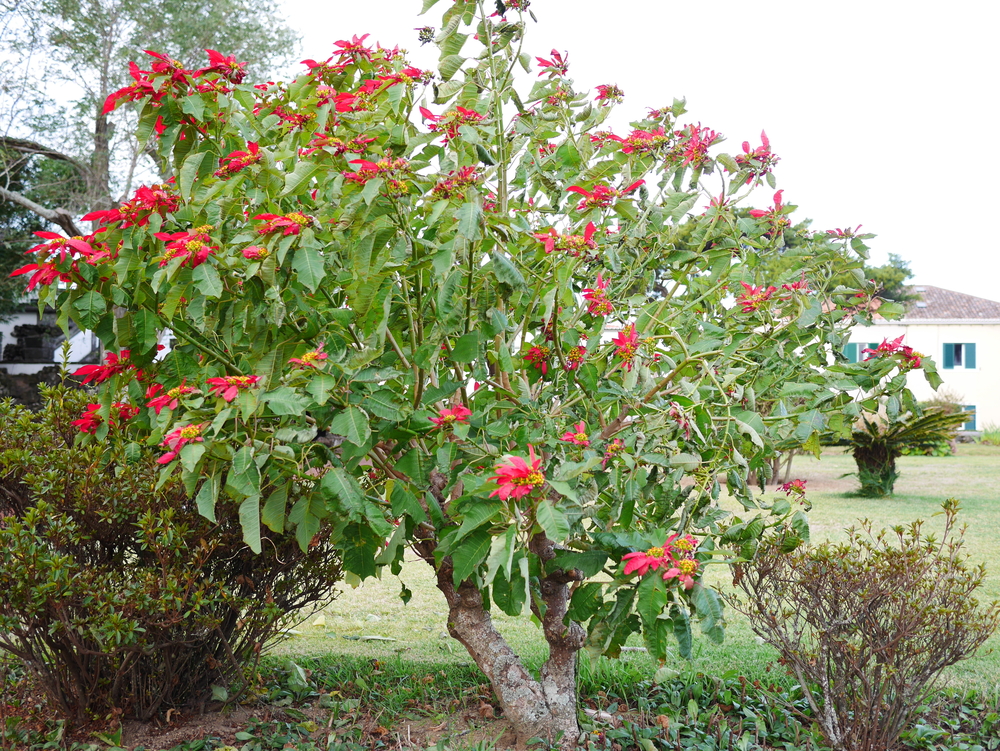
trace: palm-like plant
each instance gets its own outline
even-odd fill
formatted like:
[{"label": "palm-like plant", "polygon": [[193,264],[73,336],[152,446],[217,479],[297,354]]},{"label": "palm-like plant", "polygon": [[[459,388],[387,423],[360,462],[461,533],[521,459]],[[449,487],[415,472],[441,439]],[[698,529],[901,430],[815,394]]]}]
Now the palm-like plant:
[{"label": "palm-like plant", "polygon": [[882,497],[891,495],[897,478],[896,460],[907,449],[931,449],[935,444],[952,439],[959,427],[969,419],[970,412],[948,413],[939,409],[933,409],[919,414],[908,412],[892,420],[886,420],[861,418],[849,438],[838,440],[838,445],[850,446],[857,465],[861,488],[858,494],[868,497]]}]

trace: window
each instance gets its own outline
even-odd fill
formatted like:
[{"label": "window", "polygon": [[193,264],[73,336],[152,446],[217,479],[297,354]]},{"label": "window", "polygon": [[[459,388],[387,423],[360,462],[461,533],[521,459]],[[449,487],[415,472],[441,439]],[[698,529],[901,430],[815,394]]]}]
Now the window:
[{"label": "window", "polygon": [[976,369],[976,345],[973,343],[945,343],[943,346],[943,369]]},{"label": "window", "polygon": [[863,353],[863,349],[876,349],[880,343],[870,343],[850,343],[845,346],[843,352],[849,363],[856,363],[863,360],[868,356]]},{"label": "window", "polygon": [[965,412],[970,413],[970,419],[963,425],[962,429],[969,431],[976,431],[975,405],[963,405],[961,409]]}]

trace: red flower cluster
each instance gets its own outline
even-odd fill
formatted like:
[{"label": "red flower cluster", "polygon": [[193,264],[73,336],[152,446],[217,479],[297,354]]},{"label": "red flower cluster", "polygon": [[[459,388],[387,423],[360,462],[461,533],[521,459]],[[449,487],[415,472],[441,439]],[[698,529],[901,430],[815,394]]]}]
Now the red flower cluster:
[{"label": "red flower cluster", "polygon": [[70,282],[75,281],[80,259],[91,266],[114,257],[107,245],[96,240],[97,233],[86,236],[76,236],[68,239],[52,232],[40,231],[34,235],[49,241],[30,248],[27,253],[35,256],[35,263],[28,264],[13,271],[10,276],[30,274],[27,287],[28,292],[39,285],[48,286],[57,281]]},{"label": "red flower cluster", "polygon": [[475,111],[458,106],[454,110],[450,110],[441,115],[435,115],[426,108],[421,106],[420,111],[424,119],[432,122],[429,127],[432,132],[444,132],[444,144],[458,136],[460,127],[464,125],[475,125],[483,120],[484,116]]},{"label": "red flower cluster", "polygon": [[[94,434],[99,426],[103,423],[103,419],[99,413],[101,408],[101,404],[90,403],[78,419],[72,421],[71,424],[77,427],[80,432]],[[114,402],[111,406],[110,417],[108,423],[110,427],[115,427],[135,417],[140,412],[138,408],[123,402]]]},{"label": "red flower cluster", "polygon": [[625,565],[623,573],[627,576],[633,573],[643,576],[651,571],[665,569],[662,577],[664,581],[676,580],[686,589],[691,589],[694,584],[694,575],[698,572],[699,562],[693,556],[699,544],[698,540],[689,535],[681,536],[673,533],[661,546],[653,547],[645,551],[639,551],[626,554],[623,558]]},{"label": "red flower cluster", "polygon": [[781,202],[783,190],[777,190],[773,197],[773,207],[767,210],[761,209],[751,209],[749,212],[750,216],[757,219],[766,219],[771,226],[771,228],[767,234],[772,235],[776,234],[791,223],[786,215],[787,211],[787,206]]},{"label": "red flower cluster", "polygon": [[865,360],[900,355],[901,368],[906,370],[919,368],[922,361],[923,354],[914,350],[910,347],[902,344],[904,336],[901,336],[891,342],[886,339],[875,349],[867,348],[861,351],[869,356]]},{"label": "red flower cluster", "polygon": [[579,345],[567,350],[565,354],[565,370],[570,371],[577,370],[584,360],[587,352],[586,347]]},{"label": "red flower cluster", "polygon": [[236,399],[240,391],[252,388],[261,380],[259,376],[222,376],[224,377],[208,378],[205,382],[211,386],[209,393],[221,397],[228,403]]},{"label": "red flower cluster", "polygon": [[292,212],[285,215],[279,215],[267,213],[257,215],[252,218],[256,220],[265,220],[266,224],[256,230],[260,236],[282,229],[283,236],[298,235],[304,227],[314,224],[314,218],[299,212]]},{"label": "red flower cluster", "polygon": [[139,187],[131,200],[122,204],[116,209],[92,212],[82,217],[83,221],[98,221],[102,224],[113,224],[120,223],[122,228],[148,225],[150,217],[154,214],[164,217],[169,213],[176,212],[180,206],[180,197],[174,190],[171,182]]},{"label": "red flower cluster", "polygon": [[193,73],[196,78],[209,73],[217,73],[223,78],[235,84],[243,83],[246,73],[247,62],[237,62],[235,56],[225,56],[214,50],[206,49],[210,65]]},{"label": "red flower cluster", "polygon": [[623,101],[624,95],[623,90],[616,85],[610,85],[606,84],[597,86],[597,95],[594,99],[604,105],[609,105],[613,103],[619,103]]},{"label": "red flower cluster", "polygon": [[167,464],[177,458],[182,448],[189,443],[204,442],[202,432],[209,423],[203,423],[196,425],[192,424],[176,428],[166,435],[161,445],[169,449],[167,453],[158,458],[157,462],[161,464]]},{"label": "red flower cluster", "polygon": [[668,412],[669,417],[673,420],[683,432],[685,440],[690,439],[692,434],[691,421],[681,406],[675,402],[671,402]]},{"label": "red flower cluster", "polygon": [[591,315],[598,316],[607,316],[613,312],[613,304],[606,296],[605,291],[609,283],[603,279],[601,274],[598,274],[595,284],[595,288],[586,288],[582,290],[583,298],[589,302],[588,311]]},{"label": "red flower cluster", "polygon": [[451,408],[443,408],[439,410],[438,416],[429,418],[431,422],[442,428],[448,428],[456,422],[466,423],[473,412],[462,405],[457,405]]},{"label": "red flower cluster", "polygon": [[181,396],[193,393],[202,393],[197,388],[186,386],[183,380],[180,385],[171,389],[164,391],[163,385],[158,383],[151,384],[147,390],[145,395],[147,399],[146,407],[154,410],[155,414],[159,415],[164,408],[172,410],[176,409],[179,405],[179,400]]},{"label": "red flower cluster", "polygon": [[644,184],[645,180],[638,180],[623,190],[618,189],[602,184],[595,185],[591,192],[575,185],[567,188],[567,192],[575,192],[584,198],[577,207],[578,212],[594,208],[606,208],[611,206],[616,198],[627,195]]},{"label": "red flower cluster", "polygon": [[560,440],[568,442],[581,447],[589,447],[590,443],[586,430],[586,426],[584,421],[580,421],[577,425],[575,425],[573,430],[568,431],[561,436]]},{"label": "red flower cluster", "polygon": [[622,365],[626,371],[630,371],[633,366],[633,362],[639,346],[639,335],[635,328],[634,324],[628,324],[622,330],[612,341],[616,346],[616,355],[622,359]]},{"label": "red flower cluster", "polygon": [[241,251],[241,253],[245,259],[253,261],[262,261],[270,255],[270,251],[266,248],[258,246],[249,246]]},{"label": "red flower cluster", "polygon": [[262,158],[257,142],[248,142],[246,151],[239,150],[232,152],[225,157],[220,158],[220,168],[214,174],[216,177],[227,178],[254,164],[258,163]]},{"label": "red flower cluster", "polygon": [[159,262],[159,267],[164,267],[172,260],[176,258],[183,258],[180,265],[194,268],[205,262],[210,254],[218,250],[217,246],[208,246],[211,239],[207,233],[212,228],[208,225],[195,228],[191,231],[186,231],[171,233],[154,233],[154,237],[166,242],[165,251]]},{"label": "red flower cluster", "polygon": [[309,351],[297,358],[290,358],[288,362],[296,366],[301,369],[305,369],[309,368],[314,369],[318,368],[318,363],[328,358],[330,356],[323,351],[324,347],[324,343],[320,343],[315,350]]},{"label": "red flower cluster", "polygon": [[384,158],[375,162],[364,160],[353,160],[348,163],[360,165],[358,172],[343,172],[344,179],[364,186],[370,179],[379,178],[383,180],[388,192],[393,195],[401,195],[408,192],[408,184],[399,179],[410,173],[411,169],[408,161],[403,158]]},{"label": "red flower cluster", "polygon": [[540,370],[543,375],[547,374],[548,366],[548,362],[551,356],[551,348],[546,345],[533,345],[523,357],[527,361],[532,364],[534,368]]},{"label": "red flower cluster", "polygon": [[721,134],[707,128],[703,128],[700,123],[696,125],[687,125],[684,129],[674,132],[677,137],[683,139],[673,148],[668,156],[668,161],[680,161],[681,166],[692,165],[697,168],[708,160],[708,148],[720,138]]},{"label": "red flower cluster", "polygon": [[764,286],[757,287],[741,282],[745,292],[737,298],[736,303],[741,306],[742,312],[747,313],[754,312],[763,304],[770,299],[777,290],[777,288],[773,286],[764,287]]},{"label": "red flower cluster", "polygon": [[538,75],[548,75],[549,79],[564,76],[568,73],[568,53],[560,53],[554,49],[550,51],[551,59],[536,57],[536,61],[538,62],[541,69]]},{"label": "red flower cluster", "polygon": [[800,479],[795,479],[780,486],[780,489],[785,492],[787,496],[794,496],[798,498],[804,497],[806,492],[806,480]]},{"label": "red flower cluster", "polygon": [[476,184],[482,178],[475,166],[466,166],[457,171],[451,171],[448,176],[437,183],[432,190],[432,197],[436,199],[449,199],[463,194],[466,188]]},{"label": "red flower cluster", "polygon": [[82,383],[87,384],[92,381],[99,384],[104,382],[115,376],[136,368],[130,360],[130,350],[124,349],[118,353],[108,352],[105,356],[106,365],[85,365],[74,372],[73,376],[85,376]]},{"label": "red flower cluster", "polygon": [[735,161],[740,168],[750,170],[745,184],[749,184],[755,179],[759,180],[763,175],[769,174],[780,159],[771,152],[769,141],[765,131],[761,131],[762,145],[752,150],[748,141],[743,141],[742,148],[744,153],[736,155]]},{"label": "red flower cluster", "polygon": [[498,496],[501,500],[516,499],[524,497],[545,484],[545,479],[541,465],[541,459],[536,457],[533,446],[529,444],[529,460],[516,456],[505,456],[506,462],[496,464],[494,470],[496,474],[488,479],[499,486],[488,497]]},{"label": "red flower cluster", "polygon": [[546,231],[532,234],[534,238],[544,243],[546,253],[550,253],[556,250],[565,250],[572,256],[577,257],[597,248],[597,244],[593,239],[597,227],[590,221],[584,231],[584,235],[561,234],[551,227]]},{"label": "red flower cluster", "polygon": [[650,131],[635,129],[628,136],[624,138],[611,134],[595,134],[591,139],[599,138],[605,141],[612,140],[622,144],[622,152],[626,154],[635,153],[643,154],[650,153],[658,148],[671,142],[671,135],[666,132],[663,127],[658,127]]},{"label": "red flower cluster", "polygon": [[320,133],[313,136],[308,146],[300,151],[301,156],[306,156],[318,150],[322,150],[338,156],[348,153],[363,154],[367,149],[367,144],[374,142],[377,139],[358,136],[346,142],[339,138]]}]

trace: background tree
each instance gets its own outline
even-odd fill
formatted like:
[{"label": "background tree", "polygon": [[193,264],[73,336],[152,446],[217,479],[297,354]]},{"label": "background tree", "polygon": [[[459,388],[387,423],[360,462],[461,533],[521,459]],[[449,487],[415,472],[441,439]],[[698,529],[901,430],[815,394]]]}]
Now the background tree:
[{"label": "background tree", "polygon": [[0,53],[5,61],[0,87],[0,145],[6,158],[0,164],[0,196],[10,230],[32,227],[31,213],[75,236],[83,233],[76,218],[90,211],[110,209],[131,188],[137,176],[169,178],[169,166],[141,149],[135,137],[135,116],[127,110],[104,112],[108,95],[132,82],[127,63],[137,61],[143,68],[153,61],[142,50],[155,49],[175,58],[204,61],[205,49],[220,49],[243,60],[253,58],[254,74],[268,74],[293,57],[298,37],[282,22],[274,0],[85,0],[5,0],[0,6]]},{"label": "background tree", "polygon": [[[581,649],[616,656],[630,635],[640,631],[651,654],[663,661],[691,653],[693,623],[712,639],[722,639],[722,605],[700,576],[725,545],[749,556],[764,530],[778,525],[788,548],[808,534],[803,514],[747,484],[750,471],[765,477],[777,447],[791,438],[810,446],[824,430],[847,434],[854,420],[903,387],[890,360],[846,364],[839,354],[853,323],[866,317],[873,286],[835,284],[868,256],[863,235],[823,243],[775,281],[765,274],[794,210],[777,191],[770,207],[740,215],[737,207],[774,166],[769,147],[733,156],[718,152],[718,133],[685,120],[683,103],[647,112],[625,135],[601,127],[622,93],[608,84],[590,94],[576,90],[561,54],[536,59],[532,86],[521,86],[514,71],[533,67],[522,47],[525,18],[519,6],[460,0],[443,4],[438,73],[412,68],[396,49],[371,48],[359,36],[335,42],[335,53],[288,84],[241,84],[234,69],[161,66],[142,74],[126,97],[140,102],[139,125],[177,176],[176,186],[139,190],[132,201],[95,217],[106,231],[42,246],[23,271],[66,320],[97,332],[109,350],[106,362],[82,370],[101,385],[100,416],[123,400],[139,407],[134,430],[162,449],[163,480],[178,472],[201,513],[212,519],[219,504],[238,509],[247,545],[260,551],[262,528],[293,531],[305,549],[323,528],[342,552],[347,575],[364,579],[386,566],[397,572],[407,546],[432,568],[447,605],[449,629],[487,675],[522,744],[539,735],[572,747],[578,736],[575,665]],[[533,676],[492,624],[490,609],[538,619],[550,652],[539,674]],[[746,511],[735,518],[719,507],[720,475]],[[166,327],[178,340],[171,353],[157,360],[157,333]],[[700,177],[709,172],[725,186],[721,196],[701,189]],[[682,246],[678,227],[695,224]],[[654,274],[663,290],[650,299]]]}]

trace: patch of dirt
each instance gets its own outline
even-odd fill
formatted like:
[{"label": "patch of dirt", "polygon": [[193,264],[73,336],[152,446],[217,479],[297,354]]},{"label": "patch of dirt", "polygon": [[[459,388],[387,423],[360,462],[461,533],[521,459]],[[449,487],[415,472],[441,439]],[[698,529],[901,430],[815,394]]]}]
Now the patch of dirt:
[{"label": "patch of dirt", "polygon": [[[236,733],[247,729],[252,719],[267,722],[302,722],[301,716],[292,717],[281,708],[267,705],[229,707],[220,711],[190,712],[183,713],[169,709],[168,717],[148,722],[128,721],[123,724],[122,745],[129,749],[142,748],[152,751],[163,751],[188,741],[210,738],[218,738],[225,744],[241,747],[244,743],[235,739]],[[324,729],[330,717],[330,710],[302,706],[296,710]]]},{"label": "patch of dirt", "polygon": [[279,707],[266,705],[232,707],[219,711],[179,713],[172,711],[168,722],[163,719],[147,723],[133,721],[124,723],[122,744],[125,748],[152,751],[167,751],[183,742],[217,737],[222,743],[240,748],[244,742],[236,739],[236,732],[247,730],[253,720],[264,722],[302,722],[302,714],[319,728],[309,736],[322,748],[330,735],[349,735],[352,741],[385,749],[424,749],[435,746],[442,738],[450,745],[469,747],[482,743],[490,743],[499,751],[515,748],[515,736],[509,722],[494,717],[493,707],[484,703],[478,708],[462,708],[447,714],[438,714],[431,717],[399,717],[387,728],[385,718],[369,715],[357,716],[346,726],[334,727],[335,717],[331,709],[297,706],[294,717]]}]

